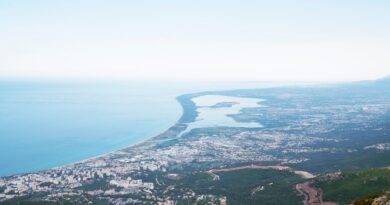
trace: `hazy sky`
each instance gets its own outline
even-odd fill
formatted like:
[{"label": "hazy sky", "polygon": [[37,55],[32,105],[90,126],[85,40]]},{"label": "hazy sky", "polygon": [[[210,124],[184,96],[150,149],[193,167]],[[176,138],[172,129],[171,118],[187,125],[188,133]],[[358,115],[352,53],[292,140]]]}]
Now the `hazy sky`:
[{"label": "hazy sky", "polygon": [[167,0],[154,1],[150,0],[68,0],[60,1],[46,0],[0,0],[0,77],[89,78],[152,78],[220,80],[348,80],[371,79],[390,74],[390,1],[386,0],[249,0],[199,0],[193,1],[179,0],[175,1]]}]

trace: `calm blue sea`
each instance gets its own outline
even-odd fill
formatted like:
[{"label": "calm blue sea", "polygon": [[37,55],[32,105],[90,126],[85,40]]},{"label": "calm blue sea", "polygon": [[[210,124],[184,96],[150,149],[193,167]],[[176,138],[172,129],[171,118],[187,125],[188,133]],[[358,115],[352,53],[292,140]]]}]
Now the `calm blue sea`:
[{"label": "calm blue sea", "polygon": [[253,83],[246,84],[200,83],[174,82],[152,82],[148,81],[124,82],[101,82],[63,81],[59,82],[51,81],[8,81],[2,80],[0,84],[0,176],[36,171],[78,161],[119,149],[146,139],[163,131],[175,123],[180,117],[182,110],[175,97],[183,93],[208,90],[254,87]]}]

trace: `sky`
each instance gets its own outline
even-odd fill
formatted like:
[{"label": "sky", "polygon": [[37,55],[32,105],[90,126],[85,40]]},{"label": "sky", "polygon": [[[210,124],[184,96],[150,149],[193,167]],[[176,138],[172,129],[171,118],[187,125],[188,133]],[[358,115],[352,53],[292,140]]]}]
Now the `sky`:
[{"label": "sky", "polygon": [[63,1],[41,0],[0,0],[0,78],[101,78],[158,79],[223,80],[296,81],[347,81],[379,78],[390,74],[390,1],[386,0],[261,0],[199,0],[195,1],[179,0],[109,0],[69,0]]}]

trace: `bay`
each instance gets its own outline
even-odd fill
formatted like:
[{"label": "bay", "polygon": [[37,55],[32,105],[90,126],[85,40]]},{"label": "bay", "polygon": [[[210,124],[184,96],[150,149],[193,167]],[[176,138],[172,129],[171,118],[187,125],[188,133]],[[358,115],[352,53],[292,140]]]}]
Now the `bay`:
[{"label": "bay", "polygon": [[0,176],[4,176],[41,170],[82,160],[126,147],[147,139],[165,130],[174,124],[179,118],[182,112],[181,107],[175,98],[183,93],[229,89],[263,87],[271,87],[279,84],[274,83],[203,82],[173,81],[99,81],[63,80],[59,81],[15,80],[0,80]]}]

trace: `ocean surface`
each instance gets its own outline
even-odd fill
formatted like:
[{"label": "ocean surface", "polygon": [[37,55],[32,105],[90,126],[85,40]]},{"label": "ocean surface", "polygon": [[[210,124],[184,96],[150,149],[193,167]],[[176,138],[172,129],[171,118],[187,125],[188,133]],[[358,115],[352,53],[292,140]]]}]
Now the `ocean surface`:
[{"label": "ocean surface", "polygon": [[264,83],[207,83],[179,82],[123,81],[119,82],[107,81],[102,82],[92,81],[23,81],[1,80],[0,85],[0,176],[4,176],[40,170],[75,162],[123,148],[154,136],[172,126],[179,118],[182,112],[181,106],[175,99],[178,95],[191,92],[245,88],[273,87],[280,84]]}]

